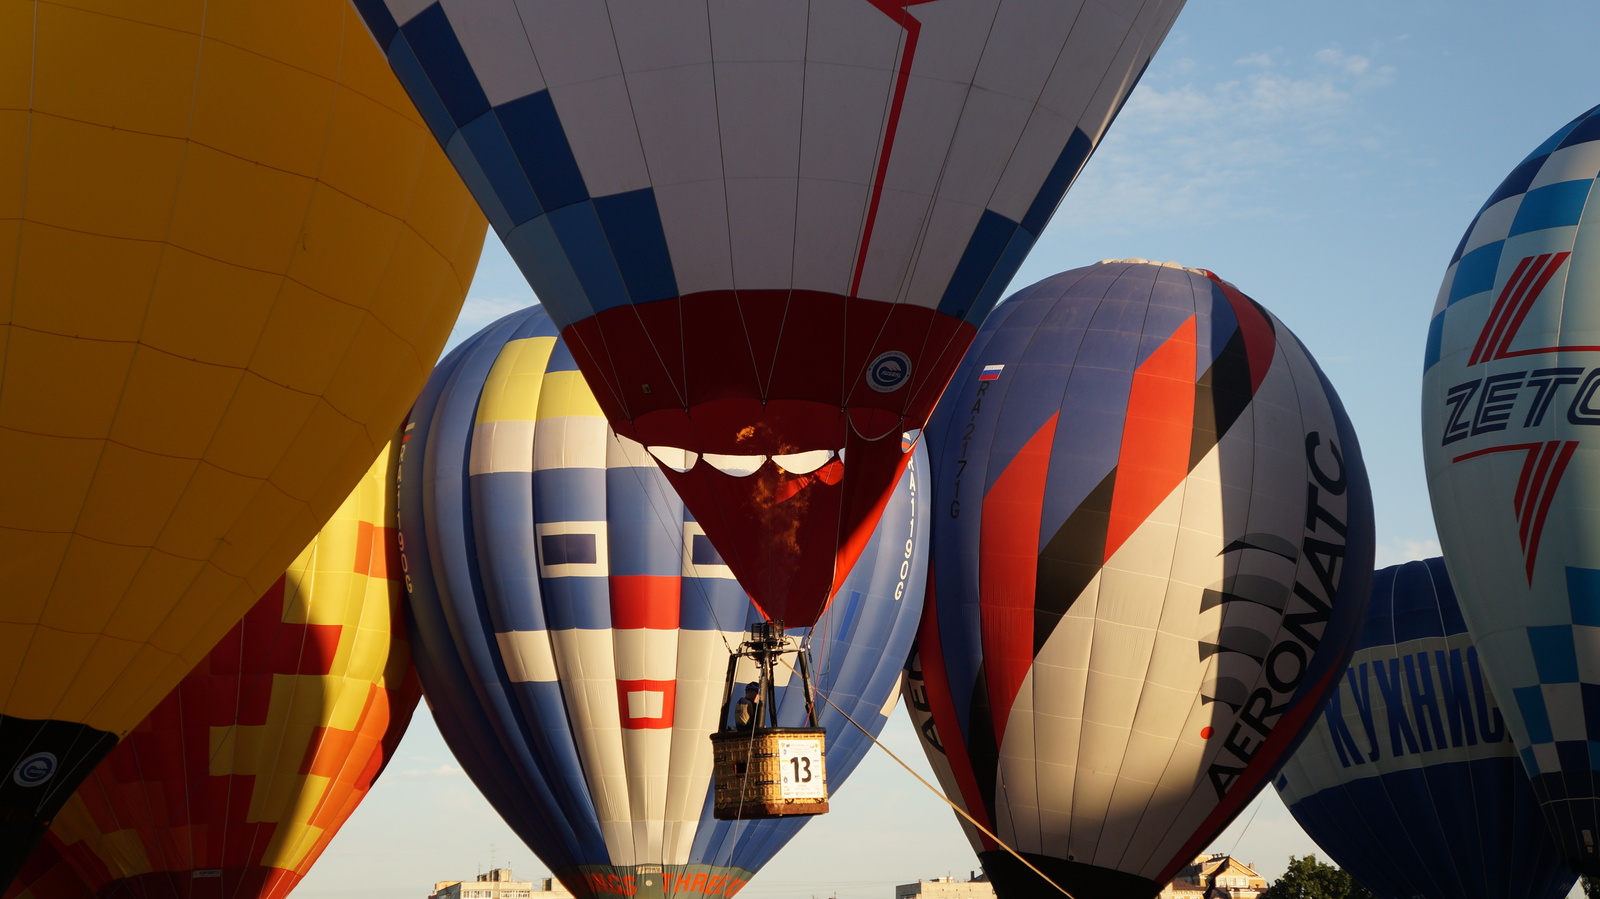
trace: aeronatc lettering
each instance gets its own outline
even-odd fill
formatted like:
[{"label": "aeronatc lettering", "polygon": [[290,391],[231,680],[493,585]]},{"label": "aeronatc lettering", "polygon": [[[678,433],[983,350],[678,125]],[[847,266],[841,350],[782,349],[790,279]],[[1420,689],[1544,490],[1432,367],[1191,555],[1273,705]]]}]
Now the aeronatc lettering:
[{"label": "aeronatc lettering", "polygon": [[[1342,767],[1378,762],[1386,753],[1391,758],[1502,741],[1507,737],[1502,716],[1486,688],[1475,646],[1421,651],[1399,657],[1359,663],[1347,670],[1344,684],[1332,693],[1323,713]],[[1360,728],[1353,730],[1344,710],[1348,699]],[[1374,682],[1383,705],[1374,709]]]},{"label": "aeronatc lettering", "polygon": [[1346,469],[1337,443],[1314,431],[1307,434],[1305,444],[1307,465],[1311,476],[1307,483],[1307,510],[1301,553],[1316,581],[1309,586],[1297,579],[1292,592],[1301,608],[1292,600],[1286,611],[1278,640],[1262,659],[1265,684],[1256,688],[1242,705],[1236,722],[1223,741],[1224,750],[1208,768],[1208,778],[1221,800],[1267,740],[1278,718],[1289,708],[1289,700],[1302,681],[1332,612],[1332,603],[1337,594],[1345,551],[1346,521],[1323,504],[1323,495],[1342,497],[1348,488]]},{"label": "aeronatc lettering", "polygon": [[943,755],[945,751],[935,726],[918,653],[913,653],[908,663],[906,671],[906,696],[912,708],[914,718],[926,744]]},{"label": "aeronatc lettering", "polygon": [[1440,446],[1481,434],[1506,430],[1513,427],[1532,428],[1542,425],[1559,397],[1565,406],[1567,423],[1600,427],[1600,369],[1564,366],[1500,373],[1460,383],[1447,389],[1445,401],[1448,410]]}]

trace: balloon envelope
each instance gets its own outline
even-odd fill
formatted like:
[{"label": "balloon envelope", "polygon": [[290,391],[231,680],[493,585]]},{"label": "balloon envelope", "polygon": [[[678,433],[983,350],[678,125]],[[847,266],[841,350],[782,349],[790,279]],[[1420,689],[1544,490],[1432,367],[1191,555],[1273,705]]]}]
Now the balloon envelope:
[{"label": "balloon envelope", "polygon": [[[1357,441],[1334,390],[1289,329],[1248,297],[1208,272],[1128,259],[1061,273],[1017,292],[985,322],[924,437],[933,463],[934,538],[929,594],[906,695],[929,756],[950,797],[1058,884],[1077,896],[1152,897],[1267,784],[1349,656],[1364,613],[1373,549],[1372,503]],[[1054,892],[994,841],[969,827],[968,835],[1001,897]]]},{"label": "balloon envelope", "polygon": [[48,841],[41,841],[23,864],[4,895],[4,899],[93,899],[95,892],[71,863],[61,856]]},{"label": "balloon envelope", "polygon": [[1333,860],[1381,899],[1553,899],[1566,896],[1578,874],[1561,861],[1481,668],[1441,557],[1384,568],[1375,574],[1367,620],[1351,663],[1304,741],[1287,762],[1275,786],[1296,820]]},{"label": "balloon envelope", "polygon": [[1600,396],[1600,202],[1595,199],[1600,160],[1599,106],[1572,120],[1536,148],[1493,192],[1463,236],[1441,285],[1426,343],[1422,407],[1423,443],[1434,516],[1466,621],[1496,695],[1504,699],[1507,724],[1565,858],[1587,874],[1600,875],[1600,807],[1594,778],[1600,764],[1600,595],[1600,508],[1595,482],[1600,473]]},{"label": "balloon envelope", "polygon": [[[556,323],[615,431],[656,450],[662,469],[766,616],[804,627],[815,621],[861,551],[907,459],[897,448],[902,432],[921,427],[964,350],[1133,87],[1182,6],[1181,0],[998,3],[987,0],[828,0],[812,3],[527,3],[507,1],[432,4],[365,0],[357,4],[388,58]],[[787,501],[797,481],[807,486],[804,502]]]},{"label": "balloon envelope", "polygon": [[151,2],[133,4],[10,2],[0,5],[0,241],[0,497],[0,657],[0,882],[5,882],[75,784],[175,686],[283,571],[343,500],[399,423],[451,328],[481,247],[484,221],[344,0]]},{"label": "balloon envelope", "polygon": [[[641,446],[611,432],[571,355],[540,307],[501,319],[443,360],[414,410],[401,471],[401,526],[418,665],[439,729],[469,775],[513,829],[575,894],[586,896],[732,895],[797,832],[804,820],[713,821],[711,801],[712,747],[730,654],[760,615]],[[809,644],[817,684],[821,724],[828,728],[827,781],[836,789],[871,744],[838,710],[875,733],[886,723],[922,604],[928,515],[921,459],[910,462],[876,532],[834,605],[813,628],[788,631]],[[778,707],[781,726],[804,725],[805,697],[790,669],[779,667]]]},{"label": "balloon envelope", "polygon": [[71,860],[98,895],[155,899],[283,899],[301,880],[367,792],[397,746],[421,694],[399,617],[402,591],[393,523],[395,462],[387,446],[352,494],[271,589],[154,711],[102,761],[63,809],[34,855],[57,852]]}]

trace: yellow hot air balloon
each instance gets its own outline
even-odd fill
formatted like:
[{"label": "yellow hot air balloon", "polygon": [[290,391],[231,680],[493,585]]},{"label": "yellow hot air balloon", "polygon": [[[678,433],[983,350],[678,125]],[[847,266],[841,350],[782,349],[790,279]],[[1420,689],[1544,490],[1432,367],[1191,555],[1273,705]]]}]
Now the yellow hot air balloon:
[{"label": "yellow hot air balloon", "polygon": [[91,0],[70,3],[0,0],[0,585],[0,883],[4,883],[76,783],[190,670],[271,584],[342,501],[403,416],[448,335],[480,251],[485,221],[346,0]]},{"label": "yellow hot air balloon", "polygon": [[52,853],[68,859],[98,895],[124,895],[144,899],[283,899],[300,881],[369,789],[398,743],[422,694],[400,620],[403,593],[394,523],[395,456],[387,447],[341,508],[251,610],[79,787],[29,861],[29,869],[42,869]]}]

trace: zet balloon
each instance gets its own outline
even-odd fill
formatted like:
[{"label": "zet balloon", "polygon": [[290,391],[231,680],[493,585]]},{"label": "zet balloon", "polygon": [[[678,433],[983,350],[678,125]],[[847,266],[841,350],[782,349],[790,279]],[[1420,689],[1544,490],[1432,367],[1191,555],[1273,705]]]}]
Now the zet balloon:
[{"label": "zet balloon", "polygon": [[909,458],[898,450],[902,433],[921,428],[963,352],[1132,89],[1182,6],[1181,0],[997,3],[987,0],[875,0],[556,3],[363,0],[357,4],[387,57],[550,313],[615,432],[646,446],[765,616],[796,626],[812,625],[851,570]]},{"label": "zet balloon", "polygon": [[56,852],[70,860],[99,896],[119,895],[145,899],[282,899],[297,885],[356,807],[392,755],[421,695],[400,619],[402,592],[393,522],[395,461],[388,446],[332,519],[247,615],[179,685],[93,772],[59,814],[34,856]]},{"label": "zet balloon", "polygon": [[1291,813],[1322,850],[1376,896],[1427,899],[1556,899],[1566,896],[1578,874],[1560,860],[1465,626],[1442,558],[1389,567],[1376,572],[1367,621],[1352,661],[1303,743],[1290,758],[1275,786]]},{"label": "zet balloon", "polygon": [[[544,309],[534,307],[507,317],[471,338],[441,363],[415,407],[401,465],[401,526],[417,664],[442,734],[466,772],[512,828],[572,892],[582,897],[722,896],[735,894],[799,829],[805,819],[725,821],[712,818],[713,732],[717,728],[730,652],[761,616],[642,446],[611,431],[596,400]],[[926,457],[910,448],[908,463],[883,517],[836,602],[812,628],[787,631],[809,648],[827,740],[827,781],[837,788],[871,745],[844,713],[875,734],[887,720],[921,609],[927,553]],[[778,726],[797,727],[806,722],[806,697],[792,668],[778,669]]]},{"label": "zet balloon", "polygon": [[155,706],[258,599],[345,498],[398,425],[450,330],[474,267],[486,225],[344,0],[47,3],[13,0],[0,5],[0,581],[0,881],[4,884],[82,777]]},{"label": "zet balloon", "polygon": [[1595,200],[1600,169],[1600,107],[1575,118],[1542,143],[1495,189],[1463,236],[1439,292],[1425,348],[1422,409],[1423,443],[1435,521],[1464,617],[1496,696],[1504,700],[1508,726],[1564,857],[1586,874],[1600,876],[1600,632],[1600,365],[1600,201]]},{"label": "zet balloon", "polygon": [[[906,694],[930,759],[951,798],[1043,874],[1076,896],[1152,898],[1267,784],[1344,668],[1363,621],[1373,556],[1373,511],[1358,442],[1335,392],[1300,342],[1262,306],[1207,271],[1126,259],[1054,275],[1013,295],[987,320],[933,417],[926,438],[933,467],[934,538],[929,593]],[[970,826],[967,832],[1001,899],[1053,893],[1033,870]]]}]

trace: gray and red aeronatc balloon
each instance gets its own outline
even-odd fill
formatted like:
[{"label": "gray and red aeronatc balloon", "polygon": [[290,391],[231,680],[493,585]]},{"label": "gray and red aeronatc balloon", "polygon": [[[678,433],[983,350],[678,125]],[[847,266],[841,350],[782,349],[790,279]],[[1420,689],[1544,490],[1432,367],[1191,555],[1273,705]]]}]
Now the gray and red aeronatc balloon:
[{"label": "gray and red aeronatc balloon", "polygon": [[1182,6],[1181,1],[818,0],[810,3],[561,2],[356,0],[374,37],[554,321],[616,433],[645,445],[765,616],[801,627],[815,623],[865,546],[906,464],[900,436],[921,427],[969,343],[1129,94]]},{"label": "gray and red aeronatc balloon", "polygon": [[[986,320],[927,429],[934,499],[932,568],[919,643],[905,691],[926,750],[948,793],[980,822],[1074,896],[1152,897],[1270,781],[1348,661],[1363,620],[1374,552],[1372,502],[1356,437],[1332,387],[1299,341],[1263,307],[1207,271],[1130,260],[1106,262],[1057,275],[1016,293]],[[968,835],[1001,896],[1043,895],[1053,890],[992,840],[968,827]]]}]

